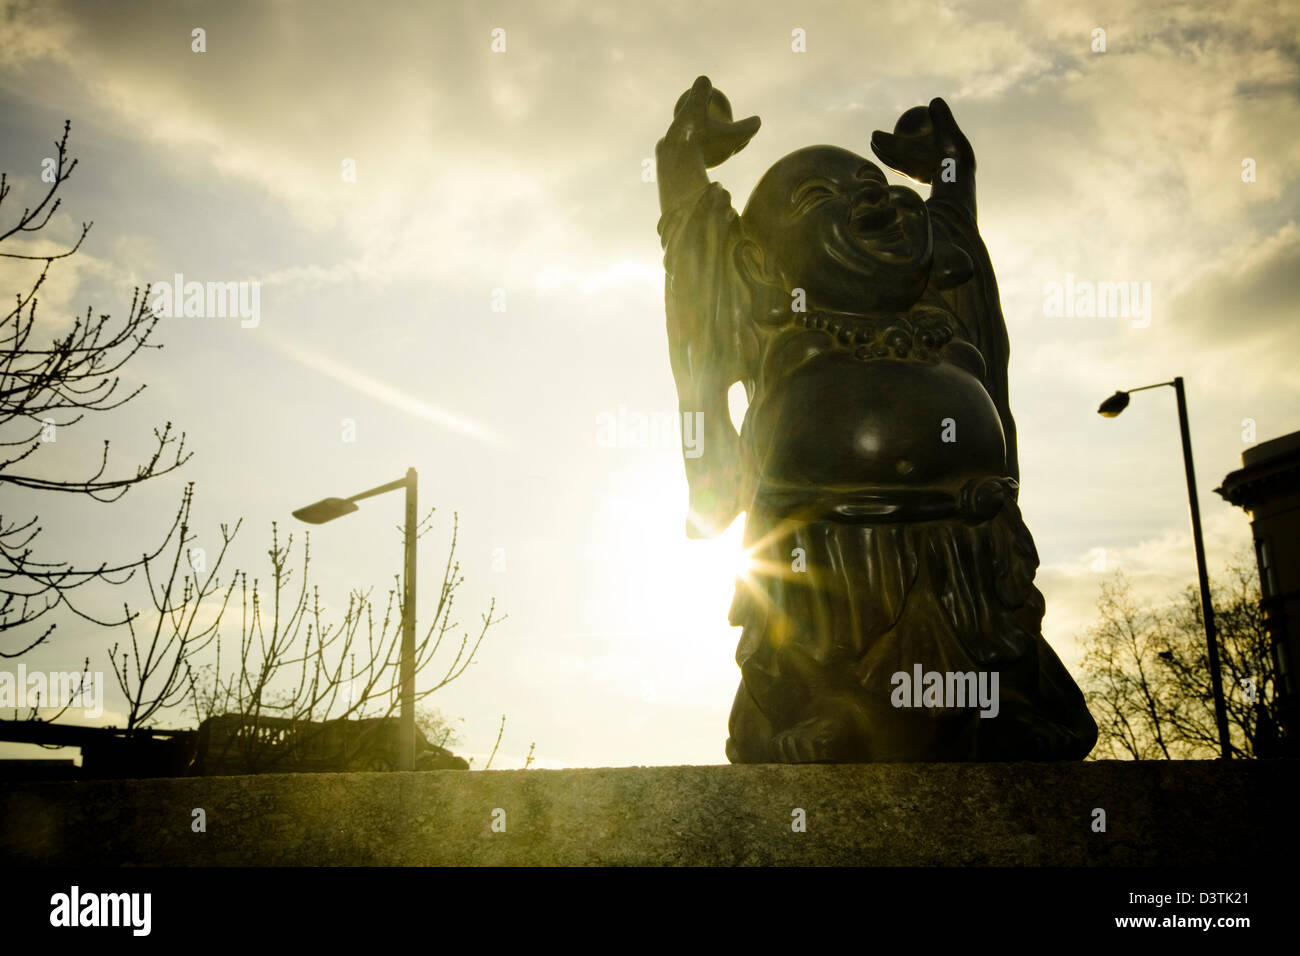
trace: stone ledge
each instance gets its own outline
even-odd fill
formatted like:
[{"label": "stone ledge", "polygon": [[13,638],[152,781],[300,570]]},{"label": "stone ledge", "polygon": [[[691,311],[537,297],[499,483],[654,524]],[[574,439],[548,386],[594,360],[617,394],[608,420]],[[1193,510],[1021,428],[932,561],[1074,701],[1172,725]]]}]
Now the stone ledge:
[{"label": "stone ledge", "polygon": [[[471,772],[316,774],[12,784],[0,794],[0,861],[18,866],[447,865],[848,865],[1244,866],[1284,858],[1300,849],[1300,820],[1294,808],[1298,765],[1292,762],[1106,762],[1071,764],[955,764],[704,766]],[[207,833],[191,832],[191,812],[198,806],[206,811]],[[792,832],[793,808],[806,811],[807,832]],[[1094,807],[1106,810],[1106,833],[1092,831]],[[505,810],[505,832],[492,832],[494,809]]]}]

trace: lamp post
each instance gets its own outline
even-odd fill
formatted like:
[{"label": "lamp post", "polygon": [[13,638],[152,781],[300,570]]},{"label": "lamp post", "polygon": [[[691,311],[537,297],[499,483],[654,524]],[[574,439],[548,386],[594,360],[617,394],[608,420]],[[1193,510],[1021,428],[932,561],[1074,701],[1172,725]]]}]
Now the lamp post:
[{"label": "lamp post", "polygon": [[404,566],[402,633],[400,667],[399,770],[414,771],[415,746],[414,696],[415,692],[416,541],[417,535],[417,474],[414,468],[409,468],[404,478],[368,490],[347,498],[327,498],[292,512],[293,516],[307,523],[321,524],[358,510],[357,501],[399,489],[405,489]]},{"label": "lamp post", "polygon": [[1172,386],[1176,394],[1194,545],[1198,571],[1202,614],[1206,636],[1209,668],[1214,699],[1216,720],[1222,759],[1231,759],[1231,753],[1225,700],[1223,691],[1215,623],[1206,563],[1191,446],[1183,378],[1177,377],[1171,381],[1159,383],[1116,393],[1101,403],[1098,413],[1104,417],[1116,417],[1128,406],[1130,393],[1164,386]]}]

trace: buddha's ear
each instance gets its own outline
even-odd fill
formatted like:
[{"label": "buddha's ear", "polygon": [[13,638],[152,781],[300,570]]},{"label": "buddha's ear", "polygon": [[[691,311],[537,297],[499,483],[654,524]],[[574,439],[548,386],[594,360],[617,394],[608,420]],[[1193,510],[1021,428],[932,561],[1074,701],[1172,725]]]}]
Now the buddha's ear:
[{"label": "buddha's ear", "polygon": [[742,298],[737,302],[747,314],[764,324],[778,324],[790,318],[791,290],[787,289],[785,280],[780,271],[759,242],[745,236],[737,242],[733,250],[733,262],[742,288],[738,291]]},{"label": "buddha's ear", "polygon": [[761,245],[752,239],[745,236],[738,241],[733,251],[735,267],[742,278],[748,283],[755,286],[772,286],[780,283],[780,277]]},{"label": "buddha's ear", "polygon": [[931,269],[931,281],[938,290],[948,290],[961,285],[970,280],[974,274],[974,266],[968,254],[958,246],[946,241],[936,241],[934,245],[933,258]]}]

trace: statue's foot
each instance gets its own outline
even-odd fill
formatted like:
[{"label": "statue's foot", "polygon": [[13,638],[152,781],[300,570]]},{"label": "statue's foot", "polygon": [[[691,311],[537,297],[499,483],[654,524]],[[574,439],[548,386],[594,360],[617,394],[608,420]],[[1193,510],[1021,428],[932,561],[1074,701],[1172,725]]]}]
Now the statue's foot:
[{"label": "statue's foot", "polygon": [[785,731],[776,734],[770,742],[775,762],[792,763],[842,762],[855,759],[849,752],[851,744],[850,733],[843,720],[825,716],[819,716],[808,719]]}]

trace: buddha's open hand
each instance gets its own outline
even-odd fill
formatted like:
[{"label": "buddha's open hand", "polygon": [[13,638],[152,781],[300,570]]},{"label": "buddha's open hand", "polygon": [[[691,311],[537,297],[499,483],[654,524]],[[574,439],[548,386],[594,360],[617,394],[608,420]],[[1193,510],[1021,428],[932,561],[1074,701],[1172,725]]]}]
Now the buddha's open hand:
[{"label": "buddha's open hand", "polygon": [[716,166],[745,147],[758,130],[761,122],[757,115],[733,123],[731,107],[725,95],[713,88],[708,76],[700,76],[691,88],[680,97],[676,105],[674,118],[659,146],[661,156],[665,151],[683,159],[698,159],[707,169]]},{"label": "buddha's open hand", "polygon": [[[974,172],[975,158],[970,144],[958,126],[948,106],[942,98],[934,98],[928,107],[915,107],[907,111],[899,118],[893,133],[874,131],[871,143],[873,152],[888,166],[921,183],[933,184],[937,178],[947,182],[962,180]],[[954,160],[945,167],[944,160]]]}]

